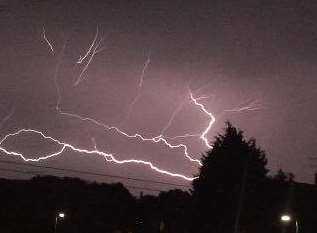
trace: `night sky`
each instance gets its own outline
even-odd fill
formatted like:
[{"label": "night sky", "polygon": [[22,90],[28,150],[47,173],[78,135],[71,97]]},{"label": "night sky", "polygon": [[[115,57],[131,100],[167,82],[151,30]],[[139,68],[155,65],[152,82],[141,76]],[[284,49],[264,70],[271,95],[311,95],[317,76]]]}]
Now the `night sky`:
[{"label": "night sky", "polygon": [[[216,119],[207,135],[210,142],[223,129],[227,120],[243,130],[247,137],[255,137],[258,143],[267,153],[269,167],[273,172],[281,168],[296,175],[296,180],[303,182],[312,182],[317,163],[308,158],[316,156],[317,112],[315,101],[317,96],[317,3],[313,1],[280,0],[250,1],[117,1],[18,1],[1,1],[0,10],[0,81],[0,137],[24,128],[38,130],[54,138],[81,148],[94,150],[94,146],[107,153],[111,153],[118,159],[140,159],[151,162],[161,169],[189,176],[197,174],[199,165],[185,157],[182,149],[170,149],[162,143],[144,142],[139,139],[130,139],[112,130],[107,130],[89,121],[84,121],[61,112],[92,118],[109,126],[114,126],[131,135],[138,133],[148,138],[159,136],[165,127],[164,136],[172,137],[189,133],[201,134],[209,124],[209,117],[189,99],[189,89]],[[73,152],[67,148],[63,154],[38,163],[42,165],[142,178],[189,185],[188,181],[155,172],[145,165],[131,163],[118,165],[97,155]],[[1,146],[11,151],[19,151],[30,159],[56,152],[61,147],[33,133],[24,133],[8,139]],[[198,160],[208,148],[199,137],[171,140],[172,144],[184,143],[188,146],[189,154]],[[37,169],[10,165],[12,169],[40,171],[44,174],[67,175],[112,182],[120,180]],[[24,178],[28,175],[0,170],[1,177]],[[88,50],[94,39],[97,47],[92,48],[91,52],[81,64],[76,63]],[[1,160],[23,162],[17,157],[1,153]],[[158,185],[137,184],[145,187],[166,188]],[[170,126],[166,127],[172,116],[176,116]],[[0,168],[9,168],[7,164],[0,164]],[[92,57],[94,48],[98,52]],[[130,180],[127,184],[134,185]]]}]

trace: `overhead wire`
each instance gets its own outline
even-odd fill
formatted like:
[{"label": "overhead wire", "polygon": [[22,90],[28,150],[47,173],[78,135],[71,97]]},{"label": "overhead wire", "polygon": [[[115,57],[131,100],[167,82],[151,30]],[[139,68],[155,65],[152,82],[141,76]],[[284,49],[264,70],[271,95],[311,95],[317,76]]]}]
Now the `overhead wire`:
[{"label": "overhead wire", "polygon": [[[0,167],[0,171],[10,172],[22,174],[35,175],[43,175],[43,173],[36,171],[24,171],[15,169],[1,168]],[[146,191],[157,192],[162,192],[167,190],[158,189],[155,189],[144,187],[137,186],[131,185],[124,185],[124,187],[131,189]],[[0,175],[0,177],[4,178],[6,177],[4,177]]]},{"label": "overhead wire", "polygon": [[[76,169],[61,168],[49,166],[30,164],[28,164],[20,162],[3,160],[0,160],[0,164],[8,164],[22,166],[37,168],[49,170],[50,169],[51,170],[67,172],[80,174],[98,176],[103,177],[114,178],[124,180],[130,180],[140,182],[156,184],[173,186],[176,187],[189,188],[190,186],[189,185],[185,185],[167,182],[160,181],[148,179],[138,178],[126,176],[113,175],[109,174],[87,171]],[[154,190],[157,191],[159,190]]]}]

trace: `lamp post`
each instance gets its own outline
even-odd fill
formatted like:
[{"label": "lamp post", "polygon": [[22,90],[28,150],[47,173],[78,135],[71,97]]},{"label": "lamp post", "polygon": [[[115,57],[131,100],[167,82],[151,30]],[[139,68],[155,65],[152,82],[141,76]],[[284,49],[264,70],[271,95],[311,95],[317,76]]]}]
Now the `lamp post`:
[{"label": "lamp post", "polygon": [[58,221],[64,219],[66,215],[65,214],[64,212],[58,212],[55,218],[54,233],[58,232],[57,231],[57,227]]},{"label": "lamp post", "polygon": [[[288,214],[284,214],[280,216],[282,217],[280,218],[283,223],[288,223],[292,221],[292,219],[290,215]],[[295,218],[295,221],[296,233],[299,233],[299,225],[297,220]]]}]

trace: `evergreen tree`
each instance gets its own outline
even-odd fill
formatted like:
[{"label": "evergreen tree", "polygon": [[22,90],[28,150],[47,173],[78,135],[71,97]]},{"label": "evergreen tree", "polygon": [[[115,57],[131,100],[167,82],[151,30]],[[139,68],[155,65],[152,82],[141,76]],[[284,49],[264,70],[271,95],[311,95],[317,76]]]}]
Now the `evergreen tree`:
[{"label": "evergreen tree", "polygon": [[212,149],[203,156],[202,165],[200,171],[199,178],[193,181],[193,188],[192,192],[195,205],[194,213],[197,213],[194,217],[194,225],[192,232],[199,226],[201,232],[239,232],[241,228],[247,227],[248,223],[253,222],[260,217],[261,213],[260,209],[263,208],[263,195],[268,171],[266,167],[267,161],[264,151],[257,147],[254,139],[246,140],[243,135],[242,131],[234,127],[228,121],[224,135],[217,135]]}]

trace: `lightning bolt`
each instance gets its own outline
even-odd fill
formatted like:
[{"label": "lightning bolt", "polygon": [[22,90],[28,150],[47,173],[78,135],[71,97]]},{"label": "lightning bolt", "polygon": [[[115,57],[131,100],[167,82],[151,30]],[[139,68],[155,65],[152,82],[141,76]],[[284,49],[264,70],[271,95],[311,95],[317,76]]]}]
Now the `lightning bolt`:
[{"label": "lightning bolt", "polygon": [[[121,130],[117,127],[107,125],[95,119],[88,117],[84,117],[80,115],[66,112],[64,112],[59,108],[59,113],[66,116],[76,118],[82,121],[87,121],[99,126],[107,130],[112,130],[128,138],[132,138],[141,140],[145,142],[162,143],[171,149],[182,148],[184,152],[185,157],[191,161],[202,165],[201,161],[193,158],[189,155],[188,148],[185,144],[178,144],[174,145],[168,141],[166,137],[161,134],[152,138],[148,138],[138,133],[133,134],[129,134]],[[190,91],[190,97],[193,103],[200,108],[201,111],[208,115],[210,119],[209,123],[207,127],[200,135],[196,134],[189,134],[173,137],[173,139],[180,138],[199,136],[205,144],[207,148],[211,149],[213,147],[209,143],[206,136],[210,130],[215,121],[215,117],[211,113],[206,110],[205,106],[197,101],[198,98],[194,98],[192,93]]]},{"label": "lightning bolt", "polygon": [[139,82],[139,88],[141,88],[143,84],[145,74],[148,67],[151,61],[150,57],[149,55],[145,63],[144,64],[141,74]]},{"label": "lightning bolt", "polygon": [[[95,143],[95,150],[91,150],[80,148],[75,146],[61,141],[52,137],[46,135],[42,132],[37,130],[31,129],[21,129],[13,133],[10,133],[3,137],[0,143],[0,150],[6,154],[12,156],[16,156],[22,159],[26,162],[39,162],[42,160],[46,160],[61,155],[67,148],[75,152],[87,154],[93,154],[98,155],[104,157],[107,161],[112,162],[119,164],[133,163],[145,165],[149,167],[153,170],[162,174],[169,175],[169,176],[181,178],[188,181],[192,181],[198,177],[188,177],[184,175],[167,171],[159,168],[152,163],[146,161],[134,159],[123,160],[119,160],[114,157],[113,154],[107,153],[103,151],[98,150]],[[12,151],[7,150],[3,145],[7,139],[21,134],[23,133],[32,133],[40,135],[43,139],[51,141],[56,144],[60,146],[59,150],[53,153],[46,155],[40,156],[36,156],[39,158],[28,158],[20,152]]]},{"label": "lightning bolt", "polygon": [[162,143],[164,144],[171,149],[180,148],[182,148],[184,152],[186,159],[187,157],[190,161],[198,163],[200,165],[202,165],[200,160],[196,159],[194,159],[189,155],[187,146],[185,144],[181,144],[173,145],[167,141],[168,140],[163,137],[163,135],[159,135],[155,137],[149,138],[147,138],[137,133],[131,135],[121,130],[117,127],[113,126],[110,126],[90,117],[85,117],[78,114],[66,112],[62,110],[60,106],[61,102],[61,95],[60,90],[57,79],[58,75],[59,64],[58,63],[56,70],[54,78],[54,81],[57,92],[58,99],[55,107],[56,111],[62,115],[78,119],[78,120],[85,121],[92,123],[98,126],[103,128],[105,130],[112,130],[126,137],[131,138],[138,139],[143,141],[147,141],[155,143]]},{"label": "lightning bolt", "polygon": [[[184,107],[184,106],[189,103],[186,101],[182,102],[181,102],[178,107],[174,110],[169,120],[166,125],[165,125],[161,131],[161,135],[162,135],[169,129],[172,124],[172,123],[177,115]],[[170,139],[188,138],[189,137],[198,137],[201,135],[199,134],[192,134],[186,133],[188,134],[173,136],[175,137],[164,136],[165,138]],[[202,96],[195,98],[196,102],[203,99],[209,99],[210,97],[214,97],[214,95],[210,95],[208,96]],[[188,92],[191,93],[191,91]],[[193,99],[190,100],[193,101]]]},{"label": "lightning bolt", "polygon": [[149,55],[143,66],[139,80],[138,89],[137,88],[137,93],[132,101],[128,106],[128,110],[123,119],[119,125],[120,128],[127,120],[130,116],[134,106],[138,101],[141,96],[141,90],[143,85],[145,73],[150,63],[150,57]]},{"label": "lightning bolt", "polygon": [[96,41],[98,37],[98,26],[97,29],[94,39],[91,44],[86,53],[84,56],[80,56],[79,61],[78,59],[77,64],[82,64],[83,61],[90,55],[90,56],[80,73],[77,79],[74,83],[73,85],[76,86],[83,80],[84,80],[84,75],[92,61],[96,54],[97,54],[105,49],[104,47],[101,47],[101,44],[104,39],[104,38],[99,39],[97,43]]},{"label": "lightning bolt", "polygon": [[77,62],[77,64],[81,64],[88,56],[91,52],[94,47],[95,44],[98,37],[99,31],[98,27],[97,27],[95,35],[92,42],[91,43],[86,52],[84,56],[79,55],[81,56],[80,57]]},{"label": "lightning bolt", "polygon": [[[94,139],[92,139],[94,146],[93,150],[77,147],[75,146],[46,135],[40,131],[32,129],[21,129],[13,133],[7,134],[0,142],[0,150],[6,154],[9,155],[17,156],[27,162],[37,162],[59,156],[67,149],[80,153],[89,154],[95,154],[103,157],[106,161],[118,164],[134,163],[144,165],[161,174],[163,174],[184,179],[188,181],[191,181],[198,177],[188,177],[184,175],[164,170],[156,166],[152,163],[148,161],[134,159],[120,160],[116,159],[114,155],[97,149],[97,145]],[[163,136],[163,134],[171,125],[175,117],[181,109],[181,106],[173,112],[171,118],[163,128],[160,135],[153,137],[146,137],[139,133],[130,134],[115,126],[110,126],[90,117],[84,117],[80,115],[63,111],[60,106],[62,101],[61,91],[57,81],[59,70],[66,45],[65,43],[61,52],[60,57],[56,66],[54,76],[54,81],[57,93],[57,100],[55,108],[58,113],[65,116],[92,123],[108,131],[113,131],[125,137],[145,142],[160,143],[166,146],[170,149],[182,149],[186,158],[201,165],[202,165],[200,160],[192,158],[189,154],[187,145],[181,143],[179,144],[173,144],[168,140],[191,137],[198,137],[203,141],[207,148],[211,149],[212,147],[208,142],[207,135],[215,121],[215,117],[209,112],[207,110],[203,104],[198,101],[208,97],[204,96],[195,98],[191,91],[189,92],[190,100],[196,106],[205,114],[209,117],[209,122],[207,127],[199,134],[191,134],[179,135],[172,137]],[[43,139],[52,141],[54,143],[60,146],[59,150],[47,155],[38,156],[35,158],[27,158],[23,153],[7,150],[3,145],[8,138],[17,136],[24,133],[30,133],[39,134]],[[96,33],[96,34],[85,55],[81,56],[77,62],[79,64],[86,63],[74,85],[77,86],[83,79],[83,75],[97,53],[103,50],[100,46],[103,38],[98,41],[98,27]],[[143,86],[144,76],[147,69],[150,63],[150,58],[149,56],[144,65],[141,74],[139,84],[139,89]],[[44,26],[43,29],[43,38],[45,34]],[[46,42],[50,45],[49,41]]]},{"label": "lightning bolt", "polygon": [[225,110],[225,111],[230,112],[238,112],[249,111],[253,111],[260,110],[263,108],[257,107],[243,106],[245,107],[242,107],[230,109]]},{"label": "lightning bolt", "polygon": [[53,45],[48,39],[46,36],[45,28],[43,25],[42,30],[42,36],[44,40],[47,44],[49,47],[51,52],[54,54],[54,50]]},{"label": "lightning bolt", "polygon": [[57,99],[55,108],[58,113],[60,110],[60,106],[62,99],[61,91],[60,87],[58,83],[58,76],[61,64],[62,64],[62,59],[64,55],[64,53],[66,46],[66,42],[67,42],[66,40],[59,55],[59,58],[56,65],[54,73],[54,77],[53,78],[56,91],[57,95]]},{"label": "lightning bolt", "polygon": [[[246,104],[241,104],[240,106],[232,108],[233,109],[227,109],[223,111],[227,112],[236,112],[251,111],[255,111],[263,109],[263,106],[262,108],[257,100],[254,101],[247,101]],[[249,102],[249,104],[247,103]]]},{"label": "lightning bolt", "polygon": [[179,148],[183,149],[186,158],[193,162],[200,164],[198,165],[202,165],[200,160],[192,158],[189,154],[187,146],[184,144],[180,144],[174,145],[167,141],[167,140],[163,135],[159,135],[151,138],[148,138],[138,133],[133,134],[129,134],[119,129],[118,127],[112,126],[107,125],[95,119],[88,117],[84,117],[77,114],[70,113],[66,112],[64,112],[60,110],[59,113],[66,116],[76,118],[82,121],[87,121],[92,123],[98,126],[103,128],[108,131],[114,131],[125,137],[140,140],[144,142],[161,143],[162,143],[171,149]]},{"label": "lightning bolt", "polygon": [[[175,145],[169,142],[168,139],[161,134],[154,137],[148,138],[138,133],[133,134],[129,134],[123,131],[118,127],[114,126],[110,126],[93,118],[79,115],[80,114],[71,113],[63,111],[60,107],[61,97],[59,86],[57,80],[57,74],[54,78],[58,96],[58,102],[57,100],[56,110],[62,115],[70,117],[75,118],[82,121],[87,121],[101,127],[105,130],[111,131],[111,130],[116,132],[125,137],[130,138],[137,139],[146,142],[158,143],[162,143],[171,149],[181,148],[183,151],[186,158],[193,162],[197,162],[201,167],[202,163],[199,159],[195,159],[190,156],[188,151],[188,147],[184,144],[180,143]],[[208,148],[213,148],[209,144],[206,136],[215,120],[212,114],[208,112],[202,104],[198,103],[198,100],[207,97],[194,98],[190,91],[190,96],[192,101],[198,106],[210,117],[210,121],[207,128],[203,132],[200,137],[205,143]],[[177,138],[193,137],[198,135],[196,134],[185,134],[187,135],[177,136],[173,138],[179,137]],[[167,130],[169,124],[168,123],[166,128]],[[172,117],[174,116],[177,114],[173,114]]]},{"label": "lightning bolt", "polygon": [[203,112],[207,115],[208,115],[210,119],[209,123],[207,127],[200,136],[200,137],[204,142],[207,148],[212,149],[212,145],[210,145],[206,136],[210,130],[216,119],[215,118],[212,113],[208,112],[203,104],[199,103],[197,99],[193,96],[192,92],[190,92],[190,97],[194,104],[200,108],[202,112]]}]

